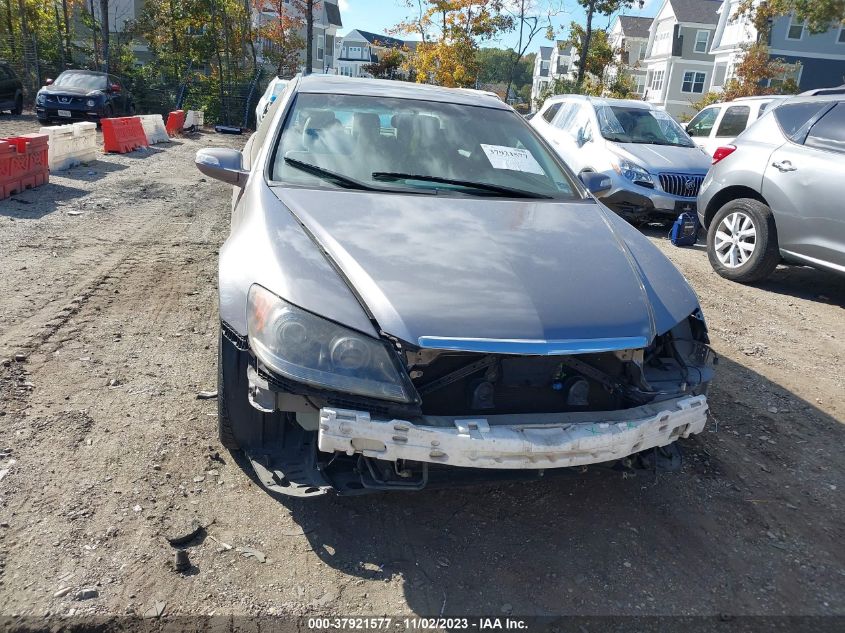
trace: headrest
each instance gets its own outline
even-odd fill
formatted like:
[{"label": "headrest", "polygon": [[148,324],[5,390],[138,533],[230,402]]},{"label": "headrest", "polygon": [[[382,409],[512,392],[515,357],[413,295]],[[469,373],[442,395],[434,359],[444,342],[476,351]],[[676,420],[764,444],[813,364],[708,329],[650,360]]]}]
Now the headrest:
[{"label": "headrest", "polygon": [[375,135],[380,134],[381,123],[379,117],[376,113],[366,112],[355,112],[353,115],[353,134],[356,136],[362,134]]},{"label": "headrest", "polygon": [[306,123],[309,128],[314,129],[324,128],[339,122],[336,118],[333,111],[320,109],[318,110],[311,110],[306,112]]}]

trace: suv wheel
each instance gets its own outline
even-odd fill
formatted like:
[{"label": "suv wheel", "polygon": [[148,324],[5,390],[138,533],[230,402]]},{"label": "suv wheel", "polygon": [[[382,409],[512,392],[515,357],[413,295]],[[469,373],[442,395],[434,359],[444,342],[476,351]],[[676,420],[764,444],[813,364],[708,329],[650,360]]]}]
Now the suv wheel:
[{"label": "suv wheel", "polygon": [[15,101],[15,105],[10,114],[17,115],[21,115],[23,112],[23,95],[18,95]]},{"label": "suv wheel", "polygon": [[770,207],[757,200],[744,198],[734,200],[723,206],[716,214],[710,224],[707,237],[707,249],[710,262],[714,270],[723,277],[741,283],[750,283],[763,280],[775,269],[780,260],[775,222]]}]

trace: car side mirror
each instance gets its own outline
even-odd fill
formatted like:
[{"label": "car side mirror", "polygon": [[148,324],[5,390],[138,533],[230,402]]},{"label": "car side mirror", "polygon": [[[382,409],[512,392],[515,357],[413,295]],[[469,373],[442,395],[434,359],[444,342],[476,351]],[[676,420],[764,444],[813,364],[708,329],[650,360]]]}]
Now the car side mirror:
[{"label": "car side mirror", "polygon": [[588,172],[582,172],[579,177],[590,193],[597,195],[607,191],[612,188],[612,182],[610,178],[602,173]]},{"label": "car side mirror", "polygon": [[249,171],[243,169],[243,156],[240,151],[229,148],[208,148],[197,151],[195,163],[200,172],[210,177],[235,186],[244,187],[249,176]]},{"label": "car side mirror", "polygon": [[120,93],[121,89],[119,85],[115,83],[110,85],[110,91],[114,93]]},{"label": "car side mirror", "polygon": [[578,129],[576,140],[578,147],[582,147],[591,140],[591,136],[584,128]]},{"label": "car side mirror", "polygon": [[45,83],[45,86],[49,86],[53,84],[53,79],[51,78],[47,78],[44,83]]}]

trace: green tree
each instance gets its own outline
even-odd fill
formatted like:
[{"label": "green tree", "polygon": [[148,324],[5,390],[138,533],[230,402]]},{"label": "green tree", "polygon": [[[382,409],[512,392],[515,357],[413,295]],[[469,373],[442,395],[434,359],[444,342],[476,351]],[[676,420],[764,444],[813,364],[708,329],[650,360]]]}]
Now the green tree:
[{"label": "green tree", "polygon": [[806,20],[808,29],[812,33],[820,33],[829,30],[834,22],[845,23],[845,0],[768,0],[758,3],[753,0],[742,0],[737,10],[737,15],[749,15],[760,34],[760,41],[766,41],[772,20],[793,13],[798,20]]},{"label": "green tree", "polygon": [[617,12],[632,7],[636,2],[641,9],[645,1],[641,0],[576,0],[586,12],[586,18],[580,41],[576,46],[580,56],[578,65],[577,84],[583,83],[587,69],[588,59],[581,52],[590,51],[593,34],[593,22],[596,16],[609,16]]},{"label": "green tree", "polygon": [[389,48],[380,55],[377,61],[372,63],[363,65],[362,70],[375,78],[386,79],[395,79],[399,74],[403,66],[408,49]]}]

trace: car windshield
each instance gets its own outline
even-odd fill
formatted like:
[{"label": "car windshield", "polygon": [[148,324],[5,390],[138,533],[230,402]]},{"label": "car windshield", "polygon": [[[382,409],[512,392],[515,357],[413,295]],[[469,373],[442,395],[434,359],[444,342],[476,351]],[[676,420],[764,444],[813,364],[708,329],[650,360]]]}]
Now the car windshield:
[{"label": "car windshield", "polygon": [[623,143],[634,143],[692,147],[696,146],[678,123],[663,111],[621,106],[597,105],[596,112],[601,134],[606,140]]},{"label": "car windshield", "polygon": [[106,76],[97,73],[75,72],[65,72],[58,76],[53,85],[60,87],[78,88],[92,90],[104,90],[107,85]]},{"label": "car windshield", "polygon": [[351,95],[301,93],[297,97],[280,136],[272,171],[272,179],[287,184],[316,187],[339,187],[437,194],[569,199],[580,197],[572,178],[537,138],[520,116],[509,110],[418,100]]}]

